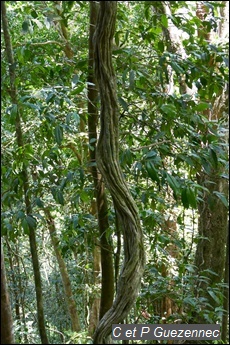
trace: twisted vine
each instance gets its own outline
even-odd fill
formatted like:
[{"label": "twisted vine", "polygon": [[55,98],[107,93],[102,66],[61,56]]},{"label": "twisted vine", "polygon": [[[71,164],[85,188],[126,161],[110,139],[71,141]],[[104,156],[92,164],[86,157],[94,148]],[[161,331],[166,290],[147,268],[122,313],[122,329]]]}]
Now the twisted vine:
[{"label": "twisted vine", "polygon": [[96,156],[97,167],[100,171],[111,194],[118,217],[122,228],[124,241],[124,260],[118,282],[117,294],[112,307],[108,311],[100,321],[94,335],[94,344],[103,344],[108,343],[108,337],[112,330],[112,324],[116,324],[121,322],[125,319],[135,300],[138,294],[144,269],[145,259],[143,244],[143,236],[137,207],[130,193],[123,175],[119,162],[119,110],[117,98],[116,78],[112,60],[112,42],[115,30],[117,5],[117,1],[100,1],[100,7],[94,40],[95,44],[94,54],[95,62],[95,75],[98,83],[101,101],[100,122],[100,134],[97,147]]}]

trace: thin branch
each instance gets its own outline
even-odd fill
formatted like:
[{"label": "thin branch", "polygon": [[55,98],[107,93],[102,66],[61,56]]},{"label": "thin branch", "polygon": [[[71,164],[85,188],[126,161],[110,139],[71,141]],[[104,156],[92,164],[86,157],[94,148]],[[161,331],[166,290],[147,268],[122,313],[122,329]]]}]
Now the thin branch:
[{"label": "thin branch", "polygon": [[165,140],[163,141],[159,142],[161,143],[157,142],[153,143],[148,145],[139,147],[137,148],[131,148],[130,150],[135,152],[136,151],[140,151],[141,149],[150,148],[155,146],[159,146],[161,144],[170,143],[173,141],[169,140]]},{"label": "thin branch", "polygon": [[30,42],[30,41],[23,43],[18,43],[14,45],[14,48],[17,47],[28,45],[28,44],[32,46],[39,46],[37,47],[51,44],[59,45],[57,46],[63,47],[63,43],[65,42],[62,43],[57,41],[49,40],[51,41],[41,42]]}]

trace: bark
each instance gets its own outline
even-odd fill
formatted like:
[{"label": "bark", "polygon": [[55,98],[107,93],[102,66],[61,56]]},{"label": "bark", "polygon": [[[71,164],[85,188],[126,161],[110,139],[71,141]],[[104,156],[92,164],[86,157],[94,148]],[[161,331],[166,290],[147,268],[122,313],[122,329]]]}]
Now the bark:
[{"label": "bark", "polygon": [[135,300],[139,291],[141,280],[144,270],[145,254],[144,256],[143,237],[137,207],[129,191],[120,167],[119,160],[119,144],[118,140],[119,134],[119,112],[116,88],[116,78],[112,63],[112,42],[115,30],[117,3],[116,1],[104,1],[100,3],[100,7],[94,40],[95,44],[95,73],[99,87],[101,102],[100,122],[101,128],[97,147],[96,162],[99,169],[112,196],[114,204],[123,233],[124,241],[124,261],[119,278],[117,293],[113,305],[100,321],[98,326],[94,335],[94,343],[99,344],[108,343],[108,337],[111,332],[112,324],[116,324],[125,319]]},{"label": "bark", "polygon": [[13,288],[14,299],[15,313],[16,319],[20,324],[21,319],[20,310],[20,297],[18,296],[22,295],[21,280],[21,274],[19,264],[19,260],[15,258],[16,260],[14,260],[12,250],[9,243],[7,239],[6,240],[6,245],[8,250],[9,266],[10,264],[11,273],[11,277]]},{"label": "bark", "polygon": [[111,308],[114,296],[114,280],[113,257],[113,249],[108,239],[107,233],[109,228],[108,213],[108,204],[103,180],[95,165],[96,157],[97,125],[98,123],[98,110],[97,106],[98,100],[98,96],[97,82],[95,78],[93,67],[94,61],[93,39],[98,13],[98,3],[92,1],[90,4],[90,23],[89,46],[88,78],[88,119],[89,143],[92,148],[89,152],[90,155],[91,171],[93,177],[97,209],[98,224],[100,237],[101,259],[101,267],[102,273],[101,290],[100,319]]},{"label": "bark", "polygon": [[[26,285],[25,280],[23,283],[22,274],[26,275],[26,269],[24,265],[22,257],[20,257],[19,252],[19,241],[15,242],[14,248],[13,250],[7,238],[6,239],[6,245],[8,250],[8,254],[9,262],[11,270],[11,276],[13,287],[13,291],[15,311],[15,315],[17,322],[17,338],[19,343],[24,342],[22,343],[27,343],[28,341],[26,329],[25,304],[25,299]],[[24,333],[23,339],[19,333]],[[24,332],[21,331],[23,330],[22,323],[24,327]],[[22,269],[20,268],[22,263]],[[28,280],[25,278],[26,282]],[[21,265],[20,263],[21,260]]]},{"label": "bark", "polygon": [[[222,177],[222,174],[225,174],[224,168],[219,161],[209,174],[204,171],[200,171],[197,177],[198,183],[204,187],[208,188],[209,192],[203,192],[203,202],[198,204],[199,221],[198,222],[198,232],[201,237],[205,237],[200,240],[197,246],[195,258],[195,264],[198,268],[198,272],[205,271],[209,281],[208,286],[223,282],[222,281],[224,273],[226,240],[227,232],[228,209],[213,192],[217,191],[228,197],[228,183],[227,179]],[[216,123],[221,119],[223,120],[223,114],[228,112],[227,107],[228,94],[223,87],[222,93],[213,100],[209,100],[213,106],[212,113],[209,109],[204,111],[204,116]],[[208,8],[201,2],[197,2],[196,16],[202,21],[203,21],[208,13]],[[201,25],[198,31],[198,36],[200,40],[204,40],[208,43],[211,43],[212,35]],[[217,305],[207,292],[207,284],[203,282],[199,286],[202,296],[206,297],[210,305],[215,308]],[[215,68],[216,61],[211,56],[209,66]],[[210,274],[205,270],[211,270],[216,274]],[[229,138],[226,137],[226,145]],[[204,319],[199,321],[205,323]]]},{"label": "bark", "polygon": [[74,57],[74,53],[72,49],[71,45],[69,41],[68,32],[67,28],[65,24],[67,22],[67,18],[64,17],[64,14],[62,8],[62,1],[54,1],[55,4],[54,9],[57,14],[58,17],[62,19],[54,20],[54,21],[58,29],[61,39],[63,42],[63,44],[61,44],[66,55],[68,59],[72,59]]},{"label": "bark", "polygon": [[101,300],[97,291],[97,286],[101,285],[100,273],[101,275],[101,253],[99,244],[98,240],[95,244],[94,248],[93,257],[94,278],[94,288],[96,288],[96,291],[93,297],[93,300],[91,309],[90,314],[88,332],[91,337],[94,333],[96,328],[99,321],[100,301]]},{"label": "bark", "polygon": [[224,283],[226,284],[223,292],[224,298],[223,309],[226,311],[223,313],[222,320],[222,327],[221,338],[224,343],[227,343],[228,331],[228,321],[229,301],[229,224],[228,222],[228,227],[227,232],[228,230],[226,249],[225,266]]},{"label": "bark", "polygon": [[199,235],[206,238],[200,240],[197,247],[195,264],[199,269],[199,271],[209,269],[215,272],[218,275],[211,275],[210,278],[212,283],[220,283],[223,277],[225,260],[226,233],[227,225],[227,208],[217,196],[213,192],[217,190],[225,195],[228,193],[228,187],[223,178],[218,175],[214,170],[212,176],[208,176],[202,172],[198,178],[198,183],[209,189],[209,192],[204,192],[203,198],[203,202],[198,204],[199,218],[198,227]]},{"label": "bark", "polygon": [[[169,1],[154,1],[152,6],[153,6],[155,12],[159,14],[163,14],[167,16],[168,22],[168,28],[165,28],[162,24],[162,30],[165,44],[167,48],[167,51],[173,54],[177,54],[180,59],[184,59],[187,58],[187,55],[180,38],[180,33],[178,29],[171,20],[172,14]],[[173,94],[175,91],[173,77],[174,73],[172,68],[169,64],[167,67],[169,82],[165,91],[169,94]],[[180,94],[193,94],[195,90],[192,90],[186,85],[185,80],[185,76],[181,75],[178,80],[180,87]]]},{"label": "bark", "polygon": [[[18,147],[22,148],[24,147],[23,136],[21,125],[21,119],[19,111],[17,90],[15,80],[16,79],[14,58],[13,53],[10,34],[8,26],[8,21],[6,11],[6,6],[5,1],[1,1],[1,5],[2,25],[6,49],[6,54],[9,66],[10,88],[9,92],[11,98],[12,104],[17,106],[17,112],[16,117],[15,124],[17,143]],[[30,248],[32,259],[33,268],[35,284],[36,298],[37,304],[38,322],[38,326],[42,344],[48,344],[48,340],[46,332],[45,325],[43,306],[42,291],[42,286],[39,263],[37,249],[35,231],[34,227],[29,227],[29,236]],[[21,177],[23,188],[26,211],[26,215],[32,215],[32,209],[31,202],[29,196],[29,178],[27,169],[24,163],[21,172]]]},{"label": "bark", "polygon": [[[166,29],[162,24],[162,30],[165,44],[168,52],[178,56],[178,59],[184,59],[188,57],[182,43],[179,30],[178,29],[171,19],[172,15],[171,9],[169,1],[154,1],[152,4],[154,11],[159,14],[163,14],[167,16],[168,23],[168,27]],[[178,308],[175,302],[171,298],[166,295],[162,297],[161,306],[159,313],[160,315],[167,318],[174,314],[178,313]],[[167,219],[162,223],[161,227],[163,232],[170,236],[171,240],[175,240],[178,236],[177,223],[174,216],[174,220]],[[166,90],[167,94],[172,94],[175,92],[174,77],[175,73],[170,65],[168,65],[167,70],[169,78],[169,83]],[[180,94],[191,94],[193,91],[187,87],[183,75],[178,76],[178,81],[180,88]],[[173,245],[167,246],[168,255],[172,258],[178,258],[179,248]],[[161,264],[161,269],[162,276],[166,278],[172,276],[172,273],[170,267],[164,264]],[[173,204],[173,197],[169,192],[166,198],[169,202]],[[173,279],[168,283],[169,289],[173,289],[174,281]],[[157,306],[158,301],[155,301],[154,309],[156,304]]]},{"label": "bark", "polygon": [[56,230],[53,218],[49,210],[48,209],[44,209],[47,221],[52,244],[53,246],[56,258],[57,259],[60,272],[65,293],[65,297],[71,321],[72,327],[72,331],[76,332],[80,332],[81,328],[76,305],[72,291],[70,278],[69,277],[66,265],[64,260],[59,249],[59,240],[56,234]]},{"label": "bark", "polygon": [[4,256],[2,242],[1,244],[1,344],[15,344],[13,329],[13,322],[11,308],[8,290],[4,260]]},{"label": "bark", "polygon": [[118,280],[120,268],[121,248],[121,230],[120,228],[118,218],[116,213],[115,218],[115,225],[117,241],[117,247],[115,255],[115,277],[116,293],[117,291]]}]

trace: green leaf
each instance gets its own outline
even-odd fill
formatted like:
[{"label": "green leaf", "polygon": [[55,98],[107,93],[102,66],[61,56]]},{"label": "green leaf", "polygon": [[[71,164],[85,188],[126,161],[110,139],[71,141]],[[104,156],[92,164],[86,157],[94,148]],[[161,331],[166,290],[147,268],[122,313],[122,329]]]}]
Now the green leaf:
[{"label": "green leaf", "polygon": [[117,46],[118,48],[120,44],[119,36],[121,32],[122,31],[117,31],[115,34],[115,42]]},{"label": "green leaf", "polygon": [[48,103],[52,101],[53,101],[53,100],[55,97],[55,93],[51,92],[50,92],[47,97],[46,99],[46,103]]},{"label": "green leaf", "polygon": [[213,194],[214,194],[221,200],[224,205],[228,208],[229,204],[228,206],[228,201],[226,197],[223,193],[216,191],[214,191]]},{"label": "green leaf", "polygon": [[178,156],[177,157],[181,160],[185,162],[189,165],[193,167],[194,165],[194,163],[192,159],[188,156],[186,156],[182,154],[178,154]]},{"label": "green leaf", "polygon": [[212,149],[210,149],[210,154],[212,162],[213,160],[214,166],[217,170],[218,166],[218,160],[216,152]]},{"label": "green leaf", "polygon": [[184,207],[187,209],[189,208],[189,201],[187,195],[187,191],[185,187],[184,189],[182,189],[181,195],[181,199]]},{"label": "green leaf", "polygon": [[177,110],[176,107],[172,104],[165,104],[161,106],[161,110],[165,113],[170,116],[173,115],[174,118],[177,114]]},{"label": "green leaf", "polygon": [[62,191],[57,187],[52,187],[51,190],[51,192],[56,202],[62,205],[64,205],[64,199]]},{"label": "green leaf", "polygon": [[29,227],[27,221],[27,220],[25,217],[22,221],[22,226],[25,234],[28,235],[29,235],[30,231],[29,232]]},{"label": "green leaf", "polygon": [[149,151],[146,155],[146,159],[150,159],[157,156],[157,152],[153,150]]},{"label": "green leaf", "polygon": [[80,197],[83,202],[88,202],[89,196],[87,192],[83,190],[84,191],[81,191]]},{"label": "green leaf", "polygon": [[132,69],[129,73],[129,88],[131,91],[134,87],[135,83],[135,73]]},{"label": "green leaf", "polygon": [[69,125],[70,123],[70,122],[72,115],[73,114],[69,113],[66,115],[66,124]]},{"label": "green leaf", "polygon": [[213,290],[209,289],[207,289],[207,291],[211,297],[215,300],[216,303],[220,305],[221,303],[221,302],[217,295],[215,294]]},{"label": "green leaf", "polygon": [[157,170],[156,170],[152,161],[147,161],[146,164],[146,169],[150,178],[154,181],[157,181],[159,183],[160,181]]},{"label": "green leaf", "polygon": [[55,139],[58,145],[61,145],[61,143],[63,139],[63,128],[59,125],[58,124],[55,128]]},{"label": "green leaf", "polygon": [[198,111],[203,111],[207,109],[210,109],[211,108],[211,104],[206,102],[200,102],[199,104],[195,106],[195,110]]},{"label": "green leaf", "polygon": [[72,220],[73,224],[73,228],[76,229],[78,226],[78,222],[79,224],[78,220],[79,222],[78,215],[73,215]]},{"label": "green leaf", "polygon": [[77,112],[73,112],[72,114],[75,121],[75,123],[77,126],[80,122],[80,117],[78,113]]},{"label": "green leaf", "polygon": [[166,179],[170,187],[171,187],[175,194],[176,196],[179,192],[180,194],[180,186],[176,178],[173,176],[167,173]]},{"label": "green leaf", "polygon": [[17,212],[17,214],[16,219],[19,220],[20,219],[24,219],[26,216],[24,212],[20,210]]},{"label": "green leaf", "polygon": [[79,81],[79,76],[76,74],[75,74],[72,79],[72,89]]},{"label": "green leaf", "polygon": [[164,51],[164,42],[163,41],[159,41],[158,44],[158,48],[162,54]]},{"label": "green leaf", "polygon": [[56,192],[56,200],[59,204],[64,205],[64,199],[62,191],[58,189]]},{"label": "green leaf", "polygon": [[35,201],[37,206],[41,208],[45,207],[44,206],[44,203],[43,202],[40,198],[36,198]]},{"label": "green leaf", "polygon": [[29,23],[27,20],[23,22],[22,25],[22,30],[25,34],[26,33],[29,31]]},{"label": "green leaf", "polygon": [[[7,230],[9,231],[13,231],[14,229],[10,223],[9,224],[9,220],[4,219],[4,224]],[[1,236],[7,235],[7,233],[8,232],[4,231],[4,226],[2,230]]]},{"label": "green leaf", "polygon": [[184,74],[184,70],[176,63],[172,61],[170,64],[171,66],[177,74]]},{"label": "green leaf", "polygon": [[31,228],[35,229],[37,224],[37,222],[35,218],[33,216],[29,215],[26,217],[26,221],[29,227],[30,228]]},{"label": "green leaf", "polygon": [[195,209],[197,208],[197,203],[196,196],[192,189],[191,188],[187,188],[186,192],[187,194],[188,200],[191,207]]},{"label": "green leaf", "polygon": [[61,182],[60,185],[60,190],[62,191],[66,186],[68,181],[66,177],[63,177]]},{"label": "green leaf", "polygon": [[122,165],[123,166],[128,165],[129,167],[132,162],[132,155],[130,150],[128,149],[126,149],[122,152],[120,160]]},{"label": "green leaf", "polygon": [[71,91],[71,95],[74,95],[79,94],[84,90],[85,86],[83,83],[82,85],[81,85],[76,88],[75,88]]},{"label": "green leaf", "polygon": [[37,19],[33,19],[32,21],[36,23],[39,29],[42,29],[43,28],[43,24]]},{"label": "green leaf", "polygon": [[91,144],[96,142],[98,140],[95,138],[91,138],[89,142]]},{"label": "green leaf", "polygon": [[161,22],[163,26],[163,27],[168,28],[168,20],[166,15],[164,14],[162,14],[161,17]]},{"label": "green leaf", "polygon": [[122,107],[125,111],[128,111],[128,105],[124,99],[120,97],[118,97],[119,102]]},{"label": "green leaf", "polygon": [[49,17],[45,17],[44,22],[45,25],[48,30],[49,30],[51,26],[51,22],[53,20]]},{"label": "green leaf", "polygon": [[10,110],[10,123],[13,124],[15,123],[18,111],[18,108],[17,104],[13,104]]},{"label": "green leaf", "polygon": [[187,304],[188,304],[195,308],[197,305],[195,298],[191,297],[185,297],[184,299],[184,303]]},{"label": "green leaf", "polygon": [[79,168],[79,172],[80,178],[81,183],[84,184],[85,179],[85,175],[84,170],[85,169]]},{"label": "green leaf", "polygon": [[37,18],[38,16],[36,11],[35,10],[31,10],[31,15],[33,18]]}]

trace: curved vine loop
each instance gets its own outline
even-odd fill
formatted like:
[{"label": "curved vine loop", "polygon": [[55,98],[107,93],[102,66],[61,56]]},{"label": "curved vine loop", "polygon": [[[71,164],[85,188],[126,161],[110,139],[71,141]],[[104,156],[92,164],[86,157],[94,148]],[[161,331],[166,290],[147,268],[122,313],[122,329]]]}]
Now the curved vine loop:
[{"label": "curved vine loop", "polygon": [[100,134],[97,147],[96,156],[97,165],[104,179],[113,199],[114,205],[122,228],[124,241],[124,263],[119,276],[117,294],[112,307],[108,311],[100,321],[94,335],[94,344],[100,344],[108,343],[108,338],[112,330],[112,324],[116,324],[121,322],[125,319],[135,300],[139,291],[142,276],[143,276],[145,260],[142,231],[137,207],[130,193],[124,178],[119,162],[119,110],[117,98],[116,78],[112,62],[112,42],[115,30],[117,5],[117,1],[100,1],[100,7],[94,40],[95,44],[94,56],[95,58],[95,74],[98,83],[101,101],[100,122]]}]

